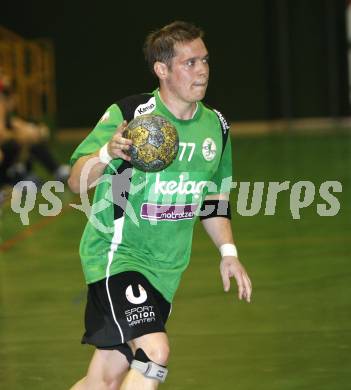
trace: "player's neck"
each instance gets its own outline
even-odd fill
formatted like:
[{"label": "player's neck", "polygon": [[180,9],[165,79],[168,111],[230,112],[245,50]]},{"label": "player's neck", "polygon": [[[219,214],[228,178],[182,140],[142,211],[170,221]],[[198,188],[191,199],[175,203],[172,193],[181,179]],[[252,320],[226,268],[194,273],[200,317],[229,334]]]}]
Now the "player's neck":
[{"label": "player's neck", "polygon": [[197,102],[185,102],[179,99],[172,94],[160,88],[159,92],[159,96],[162,102],[175,117],[182,120],[188,120],[193,118],[197,110]]}]

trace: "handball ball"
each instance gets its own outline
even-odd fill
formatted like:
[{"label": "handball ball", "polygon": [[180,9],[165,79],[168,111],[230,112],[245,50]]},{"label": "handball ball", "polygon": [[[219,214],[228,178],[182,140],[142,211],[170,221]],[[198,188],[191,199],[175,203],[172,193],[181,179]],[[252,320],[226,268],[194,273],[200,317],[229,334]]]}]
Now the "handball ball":
[{"label": "handball ball", "polygon": [[137,117],[130,121],[123,133],[123,137],[133,140],[133,144],[126,153],[131,157],[131,164],[138,169],[147,172],[154,172],[162,170],[169,166],[175,158],[178,152],[179,142],[178,134],[175,126],[163,117],[158,115],[146,114]]}]

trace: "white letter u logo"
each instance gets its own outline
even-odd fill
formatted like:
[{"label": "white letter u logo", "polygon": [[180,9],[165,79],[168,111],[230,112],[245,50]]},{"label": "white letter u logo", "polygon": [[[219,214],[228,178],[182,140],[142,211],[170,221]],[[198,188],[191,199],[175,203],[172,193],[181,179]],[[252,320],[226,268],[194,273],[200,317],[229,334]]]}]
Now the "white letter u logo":
[{"label": "white letter u logo", "polygon": [[139,296],[137,297],[134,296],[132,287],[130,284],[127,288],[125,293],[128,301],[134,304],[141,304],[145,302],[147,298],[147,294],[144,288],[139,284],[138,286],[139,292]]}]

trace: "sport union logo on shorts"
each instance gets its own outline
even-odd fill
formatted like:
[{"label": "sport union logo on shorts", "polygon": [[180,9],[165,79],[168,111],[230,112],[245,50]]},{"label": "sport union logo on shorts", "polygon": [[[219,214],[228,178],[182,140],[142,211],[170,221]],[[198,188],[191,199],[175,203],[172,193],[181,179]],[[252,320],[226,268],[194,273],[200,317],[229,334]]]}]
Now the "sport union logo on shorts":
[{"label": "sport union logo on shorts", "polygon": [[129,285],[126,290],[125,294],[127,299],[130,303],[135,304],[135,305],[144,303],[147,299],[147,294],[144,288],[139,284],[138,287],[139,291],[139,295],[140,296],[136,297],[133,292],[132,285]]},{"label": "sport union logo on shorts", "polygon": [[203,156],[206,161],[211,161],[215,158],[216,154],[216,145],[213,139],[211,138],[206,138],[203,143],[202,146],[202,152]]}]

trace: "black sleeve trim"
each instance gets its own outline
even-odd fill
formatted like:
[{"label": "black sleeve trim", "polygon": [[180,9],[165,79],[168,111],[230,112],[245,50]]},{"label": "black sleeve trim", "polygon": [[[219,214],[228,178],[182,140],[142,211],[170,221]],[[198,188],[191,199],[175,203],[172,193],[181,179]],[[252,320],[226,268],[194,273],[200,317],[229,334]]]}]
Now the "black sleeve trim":
[{"label": "black sleeve trim", "polygon": [[134,118],[134,114],[137,107],[142,104],[146,103],[150,99],[151,99],[153,95],[152,94],[144,93],[145,94],[141,94],[129,96],[119,100],[116,103],[122,112],[123,118],[129,122],[130,121]]},{"label": "black sleeve trim", "polygon": [[215,217],[223,217],[229,219],[231,219],[231,210],[229,201],[225,200],[205,200],[202,205],[199,214],[200,220],[202,220]]},{"label": "black sleeve trim", "polygon": [[207,104],[205,104],[206,107],[211,110],[215,113],[220,123],[221,128],[222,132],[222,147],[221,156],[222,156],[227,142],[230,128],[227,121],[224,116],[221,112],[213,108]]},{"label": "black sleeve trim", "polygon": [[219,120],[221,126],[222,134],[222,151],[221,156],[222,156],[227,142],[230,128],[226,119],[225,118],[222,114],[222,113],[217,110],[213,109]]}]

